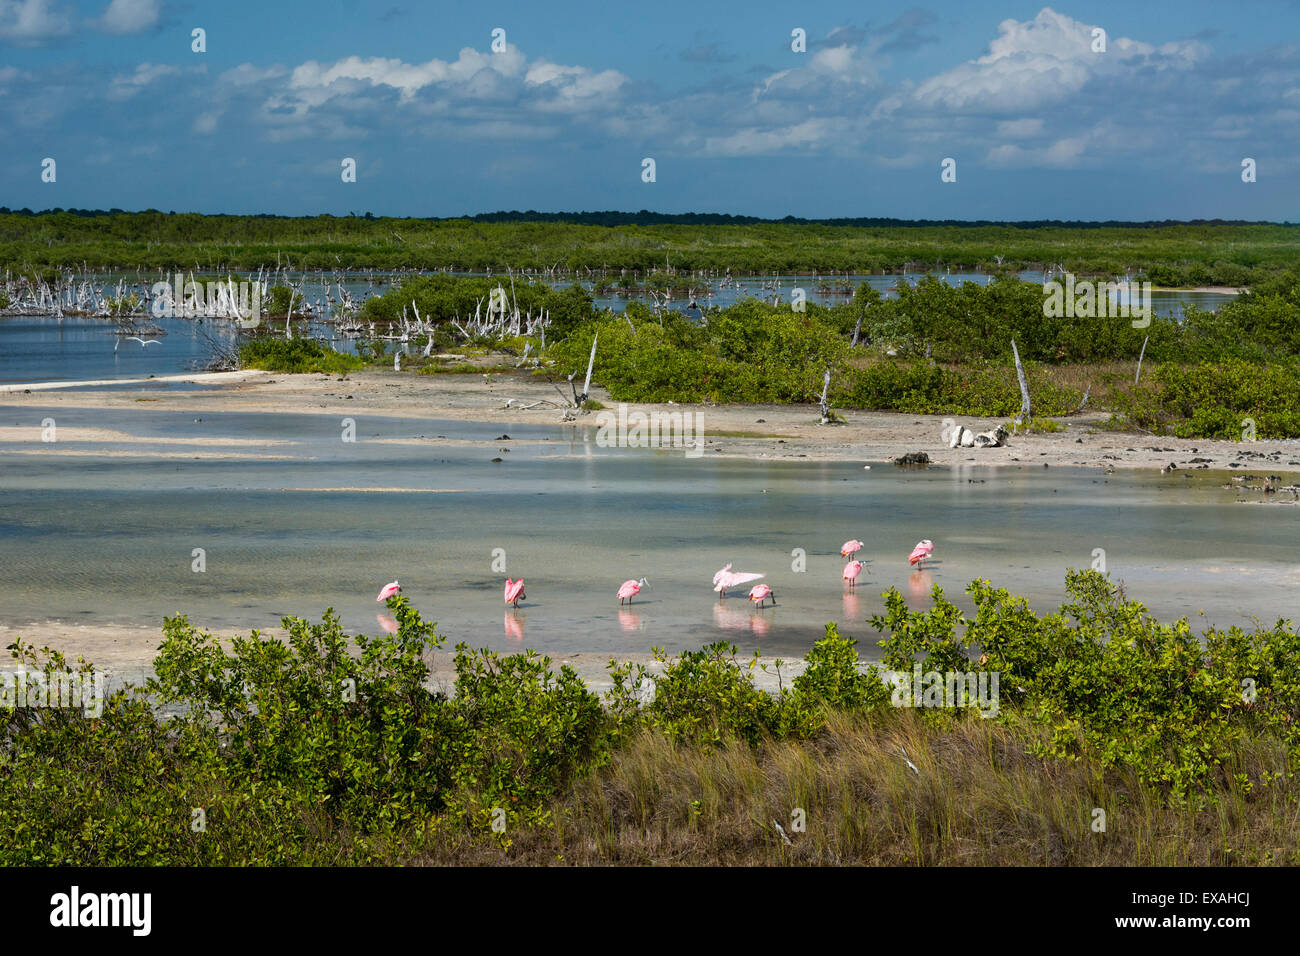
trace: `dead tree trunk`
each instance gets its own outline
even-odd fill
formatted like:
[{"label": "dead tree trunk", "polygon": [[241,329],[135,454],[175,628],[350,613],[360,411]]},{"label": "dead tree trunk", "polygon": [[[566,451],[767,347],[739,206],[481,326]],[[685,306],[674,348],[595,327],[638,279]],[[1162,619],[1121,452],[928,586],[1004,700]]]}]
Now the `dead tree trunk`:
[{"label": "dead tree trunk", "polygon": [[1149,339],[1149,335],[1144,338],[1144,342],[1140,353],[1135,376],[1135,385],[1137,384],[1140,377],[1140,372],[1146,346]]},{"label": "dead tree trunk", "polygon": [[1027,423],[1031,418],[1031,408],[1030,397],[1025,374],[1014,339],[1011,342],[1018,381],[1022,399],[1022,406],[1016,418],[1016,423]]}]

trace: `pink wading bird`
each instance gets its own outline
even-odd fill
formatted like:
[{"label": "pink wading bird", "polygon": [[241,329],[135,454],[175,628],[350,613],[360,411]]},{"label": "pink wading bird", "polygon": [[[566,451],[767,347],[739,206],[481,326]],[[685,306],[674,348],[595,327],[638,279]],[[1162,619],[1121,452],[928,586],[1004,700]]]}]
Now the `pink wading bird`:
[{"label": "pink wading bird", "polygon": [[379,593],[376,600],[381,603],[401,592],[401,588],[398,581],[394,580],[383,587]]},{"label": "pink wading bird", "polygon": [[934,548],[933,542],[928,539],[924,539],[917,544],[909,556],[909,565],[916,565],[922,563],[930,556]]},{"label": "pink wading bird", "polygon": [[630,605],[633,597],[639,593],[642,588],[648,586],[648,581],[644,578],[639,580],[631,579],[624,582],[618,589],[617,594],[621,604],[626,600]]},{"label": "pink wading bird", "polygon": [[504,593],[505,603],[517,608],[519,600],[527,598],[524,592],[524,580],[522,578],[512,581],[508,578],[505,584]]},{"label": "pink wading bird", "polygon": [[850,559],[854,558],[856,554],[866,546],[862,541],[856,539],[852,539],[844,543],[841,550],[841,555]]},{"label": "pink wading bird", "polygon": [[856,580],[860,574],[863,568],[863,562],[856,560],[852,560],[847,563],[843,570],[843,579],[849,582],[849,587],[853,589],[856,585]]},{"label": "pink wading bird", "polygon": [[730,562],[714,575],[714,590],[720,592],[720,599],[725,599],[727,588],[733,588],[762,578],[766,575],[759,573],[737,572],[730,571],[732,566]]},{"label": "pink wading bird", "polygon": [[751,589],[748,596],[749,601],[757,601],[759,608],[763,607],[764,600],[770,597],[774,606],[776,602],[771,587],[765,584],[760,584]]}]

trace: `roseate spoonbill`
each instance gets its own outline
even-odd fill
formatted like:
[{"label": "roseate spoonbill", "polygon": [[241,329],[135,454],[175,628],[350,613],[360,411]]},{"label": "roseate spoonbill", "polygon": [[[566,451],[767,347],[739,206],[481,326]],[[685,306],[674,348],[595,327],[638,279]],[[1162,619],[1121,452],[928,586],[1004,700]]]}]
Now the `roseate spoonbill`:
[{"label": "roseate spoonbill", "polygon": [[765,599],[771,597],[773,605],[775,605],[775,599],[771,587],[765,584],[759,584],[750,590],[748,600],[757,602],[759,607],[761,608]]},{"label": "roseate spoonbill", "polygon": [[401,592],[401,587],[396,579],[383,587],[379,593],[376,600],[381,603]]},{"label": "roseate spoonbill", "polygon": [[841,555],[850,559],[854,558],[856,554],[866,546],[862,541],[856,539],[852,539],[844,543],[841,550]]},{"label": "roseate spoonbill", "polygon": [[720,600],[725,598],[727,589],[739,586],[762,578],[766,575],[760,573],[738,572],[731,571],[732,564],[728,563],[714,575],[714,590],[720,592]]},{"label": "roseate spoonbill", "polygon": [[620,600],[621,605],[625,599],[630,604],[634,596],[639,593],[642,588],[648,586],[648,581],[644,578],[638,580],[630,579],[624,582],[618,589],[617,594]]},{"label": "roseate spoonbill", "polygon": [[863,568],[863,562],[856,560],[851,560],[845,566],[843,570],[843,579],[849,582],[849,587],[852,588],[856,586],[856,580],[860,574]]},{"label": "roseate spoonbill", "polygon": [[512,581],[508,578],[505,584],[504,593],[505,603],[517,607],[519,600],[527,598],[524,592],[524,581],[522,578]]},{"label": "roseate spoonbill", "polygon": [[917,544],[909,556],[909,564],[914,565],[922,562],[931,555],[934,548],[933,542],[928,539],[924,539]]}]

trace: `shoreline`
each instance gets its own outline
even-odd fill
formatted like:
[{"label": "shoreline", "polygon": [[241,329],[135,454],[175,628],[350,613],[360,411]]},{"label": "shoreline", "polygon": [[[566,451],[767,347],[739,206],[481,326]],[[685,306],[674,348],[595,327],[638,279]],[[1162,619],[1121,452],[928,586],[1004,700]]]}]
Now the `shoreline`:
[{"label": "shoreline", "polygon": [[[934,466],[1033,466],[1097,468],[1104,472],[1133,468],[1159,471],[1300,474],[1300,440],[1227,441],[1216,439],[1186,439],[1104,429],[1109,413],[1093,412],[1057,418],[1061,431],[1011,435],[1003,447],[950,449],[941,437],[948,419],[978,432],[992,429],[1005,419],[835,409],[847,423],[821,425],[815,405],[625,404],[629,412],[696,414],[708,456],[762,460],[844,461],[879,466],[911,452],[925,452]],[[33,386],[0,386],[0,410],[11,414],[27,407],[80,410],[140,408],[186,414],[290,414],[350,417],[370,416],[417,421],[439,420],[508,428],[512,425],[562,427],[592,437],[598,426],[599,412],[567,412],[557,406],[557,386],[524,373],[432,375],[368,368],[343,376],[252,371],[212,373],[98,383],[37,383]],[[43,444],[38,421],[8,423],[0,438],[10,453],[97,454],[86,445],[110,445],[105,457],[128,456],[124,443],[195,445],[186,455],[219,458],[249,457],[253,445],[263,446],[262,455],[294,443],[294,436],[258,441],[235,437],[194,440],[145,438],[102,427],[69,430],[80,437]],[[122,385],[174,382],[216,385],[203,390],[133,389]],[[616,414],[619,404],[595,386],[591,396]],[[421,439],[394,437],[382,441],[417,442]]]},{"label": "shoreline", "polygon": [[[8,646],[21,636],[25,643],[61,651],[68,657],[68,665],[73,668],[79,655],[104,674],[110,692],[128,681],[139,686],[153,671],[152,665],[163,639],[162,624],[155,627],[123,625],[81,625],[58,622],[33,622],[28,626],[0,625],[0,647]],[[602,694],[613,686],[608,670],[610,660],[643,665],[653,674],[662,669],[648,650],[611,653],[584,651],[549,654],[555,672],[565,665],[571,666],[594,693]],[[783,681],[787,683],[807,666],[802,656],[763,654],[758,661],[769,668],[756,667],[752,671],[756,687],[775,692]],[[455,652],[447,646],[424,657],[430,671],[426,685],[435,691],[450,693],[456,681]],[[210,633],[228,647],[233,637],[249,635],[251,628],[206,628],[196,623],[198,629]],[[257,629],[264,636],[287,641],[287,633],[280,627]],[[780,680],[771,665],[782,661]],[[860,654],[861,667],[874,663]],[[745,663],[749,656],[740,653],[737,658]],[[4,664],[0,670],[13,669],[13,664]],[[519,653],[523,651],[501,651],[502,655]],[[672,652],[670,660],[680,655]],[[475,648],[489,645],[471,644]]]}]

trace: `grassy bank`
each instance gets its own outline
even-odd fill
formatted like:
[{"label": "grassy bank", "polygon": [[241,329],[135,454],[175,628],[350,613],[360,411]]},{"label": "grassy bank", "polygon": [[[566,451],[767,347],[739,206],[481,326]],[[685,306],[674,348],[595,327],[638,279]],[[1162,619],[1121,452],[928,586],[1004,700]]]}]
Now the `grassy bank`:
[{"label": "grassy bank", "polygon": [[[1136,329],[1129,317],[1089,318],[1045,315],[1042,287],[1007,277],[953,287],[933,276],[900,288],[898,297],[886,300],[864,283],[845,301],[832,305],[808,303],[802,311],[752,299],[706,312],[699,320],[631,301],[622,313],[596,309],[591,294],[575,284],[558,290],[542,282],[510,282],[506,303],[524,316],[549,318],[546,337],[474,333],[467,341],[460,323],[485,307],[502,280],[439,275],[415,278],[365,303],[360,323],[388,330],[404,317],[432,323],[433,333],[412,335],[401,365],[406,372],[484,372],[477,365],[421,357],[424,351],[509,355],[489,370],[507,373],[522,366],[525,353],[542,363],[533,373],[556,381],[584,374],[594,340],[597,344],[594,381],[619,402],[816,403],[829,371],[828,403],[837,408],[1008,418],[1020,411],[1021,395],[1010,351],[1013,340],[1024,362],[1034,416],[1047,417],[1108,410],[1116,427],[1189,438],[1300,438],[1300,272],[1274,276],[1212,313],[1189,306],[1182,320],[1158,316]],[[242,348],[244,365],[276,371],[345,371],[361,363],[302,338],[288,342],[262,336]],[[394,343],[379,337],[357,341],[362,360],[391,367]]]},{"label": "grassy bank", "polygon": [[[1182,321],[1154,316],[1145,328],[1135,328],[1129,318],[1071,318],[1044,315],[1042,287],[1010,279],[952,287],[934,277],[900,289],[898,299],[885,300],[864,284],[848,302],[831,306],[808,304],[803,313],[751,299],[708,314],[702,324],[632,302],[621,316],[603,312],[577,324],[547,354],[565,374],[585,370],[592,341],[597,340],[596,379],[617,401],[797,403],[817,402],[827,370],[832,374],[827,396],[834,407],[1003,417],[1017,412],[1022,401],[1010,352],[1014,340],[1025,365],[1035,415],[1066,415],[1084,407],[1116,413],[1118,425],[1185,437],[1242,438],[1249,419],[1258,438],[1300,438],[1300,273],[1288,272],[1267,281],[1213,313],[1190,307]],[[1135,382],[1138,360],[1144,361],[1142,378]]]},{"label": "grassy bank", "polygon": [[[754,666],[723,644],[668,658],[651,686],[644,667],[611,663],[612,689],[599,699],[565,666],[553,672],[542,657],[457,649],[455,691],[450,697],[426,690],[425,654],[442,640],[403,598],[389,599],[399,630],[378,638],[346,636],[331,612],[319,624],[288,618],[284,643],[255,633],[224,646],[180,618],[168,619],[153,678],[144,689],[118,691],[96,716],[65,708],[21,707],[0,713],[0,864],[487,862],[894,863],[1297,863],[1300,812],[1293,762],[1300,753],[1300,637],[1289,624],[1193,634],[1185,622],[1162,624],[1096,572],[1070,572],[1067,605],[1042,616],[986,581],[971,584],[977,614],[969,620],[936,589],[932,610],[912,613],[894,590],[873,625],[880,633],[885,668],[980,672],[1001,679],[993,699],[950,696],[943,706],[911,706],[880,670],[860,666],[854,642],[829,629],[806,657],[807,668],[771,695],[754,686]],[[68,663],[19,644],[13,651],[28,672],[61,673]]]}]

